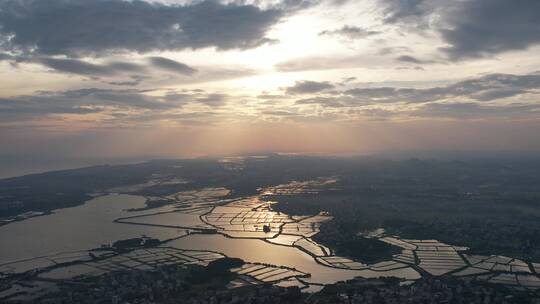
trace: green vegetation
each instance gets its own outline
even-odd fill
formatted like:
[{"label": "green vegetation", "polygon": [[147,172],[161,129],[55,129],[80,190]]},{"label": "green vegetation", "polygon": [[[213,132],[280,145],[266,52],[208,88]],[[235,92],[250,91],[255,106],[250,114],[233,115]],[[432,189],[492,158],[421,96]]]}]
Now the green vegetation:
[{"label": "green vegetation", "polygon": [[160,244],[161,243],[159,239],[150,238],[144,237],[140,237],[142,238],[132,238],[123,240],[119,240],[114,242],[111,247],[116,250],[121,251],[129,249],[133,249],[143,247],[154,247]]},{"label": "green vegetation", "polygon": [[230,258],[226,257],[210,262],[207,267],[198,266],[200,267],[190,267],[188,274],[185,281],[195,284],[207,284],[216,288],[225,285],[232,280],[238,276],[229,270],[236,267],[241,267],[244,263],[244,261],[240,259],[234,258]]},{"label": "green vegetation", "polygon": [[245,263],[242,259],[225,257],[214,261],[211,261],[208,265],[208,269],[212,272],[218,273],[229,272],[231,268],[236,268],[241,267]]},{"label": "green vegetation", "polygon": [[399,280],[394,278],[365,279],[359,278],[334,284],[327,285],[319,292],[310,297],[309,303],[364,303],[368,304],[403,303],[473,303],[528,304],[537,303],[538,293],[509,289],[502,286],[475,281],[466,282],[449,276],[438,278],[424,278],[419,280],[412,285],[401,285]]},{"label": "green vegetation", "polygon": [[376,239],[365,238],[360,236],[352,235],[347,236],[345,235],[339,237],[335,235],[324,234],[320,236],[316,235],[314,239],[318,242],[322,243],[327,246],[334,249],[337,255],[342,256],[349,257],[367,264],[373,264],[378,262],[391,260],[393,255],[401,252],[401,248],[388,244]]}]

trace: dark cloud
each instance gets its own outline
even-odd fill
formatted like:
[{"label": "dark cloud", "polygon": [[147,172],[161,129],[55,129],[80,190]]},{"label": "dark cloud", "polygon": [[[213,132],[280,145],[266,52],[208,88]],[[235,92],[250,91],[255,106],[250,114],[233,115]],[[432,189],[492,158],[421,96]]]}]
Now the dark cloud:
[{"label": "dark cloud", "polygon": [[100,112],[102,109],[95,107],[88,107],[78,104],[67,104],[60,101],[56,102],[45,97],[21,97],[19,98],[10,99],[4,98],[0,98],[0,117],[3,122],[16,121],[23,121],[27,119],[42,116],[53,114],[87,114]]},{"label": "dark cloud", "polygon": [[37,61],[42,64],[57,71],[67,73],[90,76],[110,76],[122,72],[140,72],[144,70],[144,67],[136,64],[123,62],[112,62],[105,64],[95,64],[75,59],[40,58]]},{"label": "dark cloud", "polygon": [[[31,95],[0,99],[0,119],[8,121],[23,121],[30,118],[47,116],[53,114],[85,114],[102,112],[107,110],[118,111],[134,110],[137,112],[152,113],[156,114],[178,109],[189,103],[199,103],[214,107],[222,106],[227,100],[228,95],[201,93],[197,92],[181,93],[171,92],[163,96],[149,95],[145,90],[125,89],[108,89],[88,88],[84,89],[52,92],[44,91]],[[125,120],[132,116],[136,116],[141,114],[130,113],[126,115]]]},{"label": "dark cloud", "polygon": [[[152,67],[188,76],[193,75],[197,70],[183,63],[162,57],[147,57],[148,65],[136,63],[120,61],[112,61],[101,64],[93,63],[83,60],[68,58],[40,57],[34,58],[22,56],[13,56],[0,53],[0,60],[4,60],[14,62],[28,62],[41,64],[58,72],[97,77],[102,76],[111,76],[123,73],[135,73],[148,72],[148,67]],[[146,77],[138,76],[134,76],[135,80],[139,82]]]},{"label": "dark cloud", "polygon": [[451,45],[443,50],[453,59],[471,58],[494,54],[512,50],[522,50],[540,42],[540,1],[534,0],[490,0],[488,1],[462,1],[459,7],[449,12],[446,18],[450,28],[442,30],[443,39]]},{"label": "dark cloud", "polygon": [[197,99],[197,102],[213,107],[219,107],[225,105],[227,101],[228,95],[224,94],[209,94],[209,95]]},{"label": "dark cloud", "polygon": [[489,101],[504,98],[506,98],[522,94],[528,90],[528,88],[514,88],[510,87],[506,88],[498,88],[488,89],[472,94],[473,98],[479,101]]},{"label": "dark cloud", "polygon": [[106,107],[125,108],[129,107],[143,109],[161,109],[170,108],[170,105],[156,101],[134,90],[107,90],[92,88],[86,89],[56,92],[40,92],[35,95],[0,99],[0,117],[14,121],[45,116],[53,114],[86,114],[99,112],[103,111]]},{"label": "dark cloud", "polygon": [[357,80],[357,78],[355,77],[344,77],[346,78],[342,78],[342,83],[346,83],[351,82]]},{"label": "dark cloud", "polygon": [[385,87],[371,88],[357,88],[346,91],[345,94],[363,99],[367,102],[407,102],[412,103],[433,101],[450,98],[467,98],[482,101],[490,101],[502,98],[510,97],[537,90],[540,85],[540,72],[526,75],[496,74],[491,74],[477,78],[462,81],[442,87],[437,87],[425,89]]},{"label": "dark cloud", "polygon": [[436,61],[430,60],[426,60],[417,58],[413,56],[407,55],[403,55],[398,57],[397,56],[396,60],[401,62],[417,64],[431,64],[436,63]]},{"label": "dark cloud", "polygon": [[[506,119],[537,118],[540,114],[540,104],[534,103],[490,104],[484,104],[477,102],[443,102],[425,103],[413,108],[404,106],[384,108],[374,108],[369,105],[355,103],[354,99],[349,99],[342,97],[335,98],[321,97],[316,98],[297,100],[296,105],[316,104],[337,109],[342,109],[348,106],[348,110],[341,112],[353,117],[366,117],[372,120],[385,120],[398,117],[416,117],[440,119],[440,118],[457,119],[486,119],[501,118]],[[354,104],[355,108],[351,108]]]},{"label": "dark cloud", "polygon": [[350,39],[359,39],[364,38],[382,33],[380,31],[369,30],[362,28],[354,26],[345,25],[342,28],[334,30],[329,30],[323,31],[318,34],[321,36],[339,36],[344,37]]},{"label": "dark cloud", "polygon": [[384,21],[388,23],[395,23],[406,19],[422,17],[426,14],[426,9],[424,6],[424,0],[382,0],[380,1],[384,8]]},{"label": "dark cloud", "polygon": [[496,118],[497,117],[502,118],[509,117],[514,118],[523,117],[540,114],[540,104],[525,104],[495,105],[484,105],[476,103],[430,103],[421,106],[419,109],[407,113],[412,116],[463,119]]},{"label": "dark cloud", "polygon": [[540,93],[539,89],[540,85],[540,72],[524,75],[500,74],[490,74],[480,77],[461,81],[444,86],[428,88],[378,87],[360,87],[332,93],[335,96],[327,96],[329,94],[296,100],[296,104],[300,105],[311,104],[318,104],[330,107],[355,107],[375,104],[412,103],[426,103],[454,99],[472,100],[480,102],[489,102],[500,99],[507,98],[529,93],[536,94]]},{"label": "dark cloud", "polygon": [[397,46],[395,47],[384,47],[379,50],[379,55],[386,55],[398,53],[407,52],[412,52],[412,49],[408,47],[402,46]]},{"label": "dark cloud", "polygon": [[171,121],[183,124],[184,125],[201,125],[208,126],[212,124],[215,120],[220,118],[219,114],[215,112],[203,111],[197,112],[174,113],[162,112],[149,112],[139,113],[138,115],[126,116],[128,117],[121,116],[117,117],[126,122],[133,122],[138,125],[158,121]]},{"label": "dark cloud", "polygon": [[267,111],[262,111],[261,114],[262,114],[270,116],[285,117],[296,116],[299,114],[293,112],[278,110],[265,110]]},{"label": "dark cloud", "polygon": [[351,98],[346,96],[334,97],[322,97],[318,97],[308,98],[299,99],[295,101],[295,105],[322,105],[326,107],[331,107],[335,108],[351,106],[354,104],[355,100]]},{"label": "dark cloud", "polygon": [[419,66],[412,67],[408,66],[400,66],[395,68],[397,70],[414,70],[421,71],[426,70],[423,67]]},{"label": "dark cloud", "polygon": [[122,51],[148,52],[158,50],[174,50],[213,47],[220,49],[245,49],[255,47],[269,41],[265,36],[266,31],[284,16],[284,9],[262,9],[253,5],[233,3],[225,4],[209,0],[183,6],[167,5],[136,0],[132,1],[110,0],[2,0],[0,4],[0,44],[5,49],[15,52],[49,55],[60,55],[77,56]]},{"label": "dark cloud", "polygon": [[108,84],[118,86],[136,86],[138,85],[145,80],[151,78],[148,76],[136,75],[132,75],[128,78],[130,78],[130,80],[122,81],[115,81],[105,82]]},{"label": "dark cloud", "polygon": [[288,94],[308,94],[321,92],[330,89],[335,88],[333,87],[335,86],[328,82],[305,81],[297,81],[293,86],[285,88],[285,92]]},{"label": "dark cloud", "polygon": [[159,68],[169,71],[186,75],[191,75],[195,73],[196,71],[197,70],[183,63],[178,62],[173,60],[162,57],[150,57],[149,60],[152,65]]},{"label": "dark cloud", "polygon": [[69,103],[79,103],[88,106],[104,106],[127,107],[146,109],[161,110],[174,108],[178,106],[177,104],[163,102],[160,98],[147,95],[142,90],[118,90],[106,89],[90,88],[88,89],[83,89],[58,92],[44,92],[39,97],[51,100],[63,101]]},{"label": "dark cloud", "polygon": [[406,88],[382,87],[377,87],[373,88],[357,88],[348,90],[344,92],[347,95],[363,99],[370,102],[397,102],[401,101],[414,99],[415,95],[416,97],[420,96],[421,90]]},{"label": "dark cloud", "polygon": [[540,43],[540,1],[534,0],[484,0],[449,1],[433,0],[379,0],[383,8],[383,21],[389,24],[397,24],[401,27],[408,26],[422,30],[430,28],[439,32],[448,46],[441,49],[453,60],[456,60],[488,56],[514,50],[523,50]]},{"label": "dark cloud", "polygon": [[461,103],[455,102],[438,102],[424,104],[414,109],[400,108],[387,109],[373,108],[363,108],[353,109],[347,113],[354,116],[367,117],[376,120],[384,120],[397,117],[417,117],[434,119],[438,119],[442,118],[447,119],[466,120],[489,119],[516,119],[536,117],[540,112],[540,104],[523,104],[519,103],[500,105],[487,105],[474,102],[465,102]]},{"label": "dark cloud", "polygon": [[14,60],[14,57],[12,55],[4,53],[0,53],[0,61],[9,61]]},{"label": "dark cloud", "polygon": [[184,103],[186,103],[192,100],[193,96],[193,94],[187,93],[169,92],[162,98],[165,100],[169,102]]},{"label": "dark cloud", "polygon": [[139,80],[134,80],[130,81],[114,81],[108,82],[106,83],[112,85],[117,86],[136,86],[140,84],[142,82]]},{"label": "dark cloud", "polygon": [[351,111],[350,114],[355,114],[364,117],[368,117],[372,120],[385,120],[389,118],[393,117],[399,114],[401,112],[397,111],[394,111],[382,109],[374,108],[363,108],[365,109],[360,109]]}]

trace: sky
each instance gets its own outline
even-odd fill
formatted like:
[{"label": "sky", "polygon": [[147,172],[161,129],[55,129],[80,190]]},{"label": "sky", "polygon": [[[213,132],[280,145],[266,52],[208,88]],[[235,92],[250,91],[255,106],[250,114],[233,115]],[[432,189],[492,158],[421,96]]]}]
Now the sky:
[{"label": "sky", "polygon": [[38,162],[53,163],[78,159],[116,159],[173,158],[271,152],[349,154],[374,154],[392,151],[507,151],[537,153],[540,149],[540,0],[206,0],[202,1],[180,0],[0,0],[0,169]]}]

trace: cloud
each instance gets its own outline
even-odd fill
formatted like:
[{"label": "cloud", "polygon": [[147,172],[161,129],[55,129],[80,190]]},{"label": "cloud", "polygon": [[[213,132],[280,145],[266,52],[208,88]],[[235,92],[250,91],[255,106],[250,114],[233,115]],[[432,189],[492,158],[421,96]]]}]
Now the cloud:
[{"label": "cloud", "polygon": [[209,95],[197,99],[197,102],[204,104],[211,107],[220,107],[226,104],[228,96],[229,95],[223,94],[209,94]]},{"label": "cloud", "polygon": [[46,66],[60,72],[91,76],[110,76],[122,72],[140,72],[144,70],[144,67],[136,64],[124,62],[112,62],[104,64],[95,64],[75,59],[40,58],[37,61]]},{"label": "cloud", "polygon": [[[4,60],[13,65],[18,65],[19,63],[38,64],[50,69],[54,72],[77,75],[96,81],[115,86],[138,86],[144,81],[151,79],[163,79],[165,76],[165,81],[173,81],[178,77],[170,77],[174,75],[180,77],[184,83],[199,83],[222,79],[229,79],[253,74],[253,71],[244,69],[240,67],[226,67],[220,68],[204,67],[202,71],[183,63],[163,57],[150,57],[138,59],[137,61],[107,61],[100,63],[96,63],[85,60],[68,58],[48,57],[36,57],[16,56],[0,53],[0,61]],[[170,72],[164,76],[160,71]]]},{"label": "cloud", "polygon": [[[509,98],[529,93],[532,94],[540,94],[540,72],[523,75],[503,74],[490,74],[479,77],[456,82],[443,86],[427,88],[381,87],[358,87],[349,89],[342,91],[333,91],[333,96],[313,96],[306,98],[296,100],[296,105],[318,104],[328,107],[356,107],[377,104],[395,104],[402,103],[409,104],[426,103],[440,101],[445,101],[450,99],[471,100],[479,102],[492,102],[500,99]],[[315,94],[319,92],[315,91],[309,94]]]},{"label": "cloud", "polygon": [[445,18],[450,27],[442,30],[442,37],[450,45],[443,49],[452,59],[460,59],[481,57],[513,50],[521,50],[540,43],[540,1],[534,0],[516,0],[512,1],[502,0],[491,0],[489,1],[462,1],[460,6],[448,12]]},{"label": "cloud", "polygon": [[294,95],[299,94],[306,94],[322,92],[323,91],[334,88],[334,85],[333,85],[328,82],[305,81],[297,81],[293,86],[285,88],[286,93]]},{"label": "cloud", "polygon": [[367,118],[371,120],[384,120],[408,117],[406,118],[455,119],[489,119],[498,118],[509,119],[538,118],[540,113],[540,104],[536,103],[486,104],[478,102],[459,102],[445,101],[429,103],[424,103],[416,106],[402,105],[398,106],[394,105],[386,106],[383,104],[370,104],[360,103],[356,100],[345,97],[329,98],[331,97],[318,97],[314,98],[297,100],[296,104],[300,106],[313,104],[322,105],[326,107],[332,108],[334,113],[341,113],[341,118],[357,119],[360,118]]},{"label": "cloud", "polygon": [[526,117],[540,114],[540,104],[521,104],[499,105],[484,105],[476,103],[431,103],[420,106],[421,107],[409,113],[410,116],[451,118],[458,119],[498,118],[509,117],[513,118]]},{"label": "cloud", "polygon": [[114,81],[108,82],[106,83],[112,85],[117,86],[136,86],[140,84],[141,82],[141,80],[134,80],[130,81]]},{"label": "cloud", "polygon": [[150,95],[151,91],[131,89],[109,89],[88,88],[84,89],[61,91],[42,91],[32,95],[26,95],[0,99],[0,118],[4,121],[24,121],[32,118],[48,116],[54,114],[87,114],[105,112],[117,115],[121,114],[124,120],[132,119],[145,113],[144,115],[164,115],[171,111],[180,109],[187,104],[202,104],[213,107],[219,107],[225,104],[228,96],[223,94],[216,94],[201,92],[170,92],[164,95]]},{"label": "cloud", "polygon": [[326,107],[330,107],[337,108],[341,107],[354,106],[355,100],[352,98],[346,96],[332,97],[325,97],[317,96],[319,97],[305,98],[296,100],[295,103],[297,105],[322,105]]},{"label": "cloud", "polygon": [[535,0],[518,0],[514,1],[500,0],[489,0],[485,1],[477,0],[455,1],[429,0],[378,0],[383,8],[383,21],[387,24],[398,24],[401,30],[405,25],[423,31],[429,29],[438,32],[447,46],[440,48],[451,60],[458,60],[491,56],[508,51],[523,50],[540,43],[540,2]]},{"label": "cloud", "polygon": [[324,56],[299,57],[280,62],[275,65],[276,69],[281,72],[313,71],[320,70],[347,69],[361,68],[368,69],[372,68],[377,69],[382,67],[380,66],[395,66],[395,62],[382,56],[378,56],[379,54],[361,53],[348,56],[337,56],[332,54],[328,54]]},{"label": "cloud", "polygon": [[380,1],[384,8],[384,21],[388,23],[394,23],[402,21],[406,19],[416,18],[424,16],[426,13],[426,9],[424,6],[424,0],[382,0]]},{"label": "cloud", "polygon": [[419,59],[413,56],[407,55],[404,55],[397,57],[396,60],[402,62],[406,63],[421,64],[429,64],[436,63],[436,61],[431,60],[427,60]]},{"label": "cloud", "polygon": [[[540,95],[540,72],[523,75],[501,74],[490,74],[441,86],[426,88],[415,88],[384,86],[378,87],[349,87],[361,84],[351,83],[344,87],[327,82],[305,81],[296,82],[294,86],[283,88],[284,95],[234,96],[218,92],[210,92],[199,90],[173,90],[107,89],[91,88],[61,91],[43,91],[33,94],[0,99],[0,120],[3,126],[7,124],[24,125],[29,122],[44,121],[69,123],[72,114],[79,114],[73,119],[92,120],[99,114],[100,124],[104,127],[121,124],[151,123],[161,120],[174,121],[186,124],[207,123],[211,117],[213,122],[260,115],[271,119],[291,119],[299,122],[318,121],[347,121],[364,118],[372,120],[391,119],[398,117],[417,117],[464,119],[489,118],[531,118],[540,115],[540,103],[533,99]],[[213,112],[211,116],[205,114],[203,119],[193,117],[197,112]],[[120,83],[115,85],[131,85]]]},{"label": "cloud", "polygon": [[14,60],[14,57],[12,55],[4,53],[0,53],[0,61],[9,61]]},{"label": "cloud", "polygon": [[525,93],[527,90],[527,88],[515,88],[510,87],[506,88],[498,88],[488,89],[472,94],[473,98],[479,101],[488,101],[511,97]]},{"label": "cloud", "polygon": [[116,91],[91,88],[78,90],[55,92],[40,92],[35,95],[13,97],[0,99],[0,116],[2,120],[11,121],[23,121],[31,118],[47,116],[53,114],[84,114],[95,113],[103,111],[105,107],[124,107],[129,106],[138,108],[149,109],[159,108],[159,104],[134,91]]},{"label": "cloud", "polygon": [[352,40],[364,38],[382,33],[380,31],[369,30],[362,28],[354,26],[344,25],[342,28],[334,30],[329,30],[323,31],[318,34],[321,36],[341,36]]},{"label": "cloud", "polygon": [[342,78],[342,83],[345,83],[343,84],[350,82],[355,81],[358,79],[355,77],[344,77],[346,78]]},{"label": "cloud", "polygon": [[296,116],[299,114],[291,112],[280,110],[264,110],[266,111],[262,111],[261,114],[270,116],[283,117],[287,117]]},{"label": "cloud", "polygon": [[404,52],[412,52],[412,49],[408,47],[402,46],[394,46],[392,47],[385,47],[381,48],[378,52],[379,55],[386,55]]},{"label": "cloud", "polygon": [[131,80],[121,81],[115,81],[105,82],[108,84],[118,86],[136,86],[140,84],[143,81],[150,78],[149,76],[136,75],[132,75],[128,78]]},{"label": "cloud", "polygon": [[[197,70],[183,63],[162,57],[147,57],[148,65],[144,64],[121,61],[111,61],[100,64],[77,59],[66,58],[40,57],[34,58],[22,56],[13,56],[0,53],[0,60],[10,61],[14,63],[26,62],[31,63],[39,63],[58,72],[94,77],[107,76],[113,76],[122,73],[136,73],[149,72],[147,67],[151,67],[187,76],[193,75]],[[131,76],[138,82],[150,76]]]},{"label": "cloud", "polygon": [[512,120],[538,117],[540,113],[540,104],[529,104],[517,103],[498,105],[487,105],[474,102],[438,102],[423,104],[415,108],[373,108],[365,107],[351,110],[348,113],[358,117],[367,118],[371,120],[386,120],[399,117],[437,119],[470,120],[510,119]]},{"label": "cloud", "polygon": [[366,100],[366,102],[384,102],[389,103],[398,102],[419,103],[451,98],[467,98],[479,101],[490,101],[520,95],[529,92],[537,90],[540,85],[540,73],[533,73],[525,75],[499,74],[490,74],[477,78],[461,81],[442,87],[436,87],[424,89],[408,88],[381,87],[375,88],[358,88],[347,90],[345,94]]},{"label": "cloud", "polygon": [[22,97],[13,99],[0,98],[0,117],[3,122],[16,121],[23,121],[32,118],[53,114],[87,114],[101,112],[102,109],[95,107],[88,107],[78,104],[69,104],[59,101],[55,102],[45,97],[28,98]]},{"label": "cloud", "polygon": [[283,9],[262,9],[254,5],[234,3],[224,4],[210,0],[182,6],[151,3],[139,0],[130,1],[110,0],[2,0],[0,4],[0,42],[0,46],[9,51],[30,54],[79,56],[128,51],[143,53],[153,51],[192,49],[211,47],[223,50],[253,48],[269,41],[265,36],[266,31],[286,14]]},{"label": "cloud", "polygon": [[[373,52],[365,52],[341,56],[332,55],[303,57],[299,57],[290,59],[278,63],[274,66],[278,71],[283,72],[311,71],[320,70],[347,69],[361,68],[366,69],[395,68],[396,64],[395,60],[406,63],[425,64],[430,64],[439,63],[439,61],[418,58],[401,53],[409,53],[413,51],[411,48],[397,46],[395,47],[385,47],[379,48],[379,43],[374,44]],[[385,55],[395,55],[395,58],[388,57]]]},{"label": "cloud", "polygon": [[395,68],[397,70],[414,70],[421,71],[426,70],[423,67],[419,66],[412,67],[408,66],[400,66]]},{"label": "cloud", "polygon": [[191,75],[195,73],[196,71],[197,70],[183,63],[178,62],[173,60],[162,57],[150,57],[149,60],[152,65],[159,68],[169,71],[186,75]]},{"label": "cloud", "polygon": [[349,113],[354,114],[356,114],[362,117],[367,117],[371,119],[372,120],[384,120],[400,115],[401,111],[381,109],[379,108],[361,108],[363,109],[353,110]]}]

